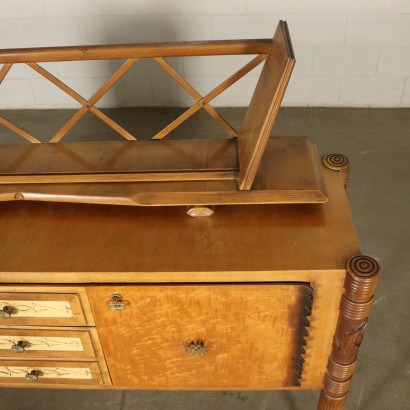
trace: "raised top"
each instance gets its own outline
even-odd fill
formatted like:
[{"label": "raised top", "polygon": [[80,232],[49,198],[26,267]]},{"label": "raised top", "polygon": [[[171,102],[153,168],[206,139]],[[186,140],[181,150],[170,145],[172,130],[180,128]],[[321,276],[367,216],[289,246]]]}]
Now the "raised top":
[{"label": "raised top", "polygon": [[[189,175],[181,173],[179,168],[169,169],[165,176],[156,171],[155,176],[142,172],[143,177],[138,176],[138,182],[167,181],[171,178],[175,181],[216,181],[237,180],[239,190],[250,190],[254,182],[276,117],[295,62],[294,55],[286,22],[280,21],[272,41],[266,49],[266,41],[250,40],[190,43],[111,46],[44,48],[0,51],[0,84],[6,77],[14,63],[25,63],[72,98],[81,104],[81,108],[52,136],[48,143],[59,143],[87,113],[91,112],[130,142],[138,139],[110,118],[95,106],[102,97],[137,63],[139,58],[151,57],[180,85],[195,99],[196,103],[151,138],[155,140],[162,139],[203,107],[231,136],[237,137],[237,150],[239,170],[226,172],[213,168],[211,163],[202,173],[195,168],[195,176],[188,168]],[[169,56],[210,55],[225,54],[257,54],[258,55],[203,97],[172,67],[162,58]],[[117,59],[127,58],[118,70],[87,100],[37,63],[45,61],[90,60],[103,58]],[[210,104],[212,100],[247,73],[267,58],[239,134]],[[76,173],[74,180],[70,171],[58,166],[57,175],[67,174],[69,178],[57,180],[61,183],[106,182],[116,178],[116,182],[126,182],[123,175],[99,167],[98,178],[82,177],[83,173]],[[8,173],[0,172],[3,183],[57,183],[54,177],[52,181],[40,177],[35,170],[39,168],[37,164],[50,148],[40,148],[33,167],[26,167],[20,178],[9,179]],[[42,140],[32,135],[7,119],[0,116],[0,123],[33,144],[40,144]],[[195,162],[198,154],[196,150],[191,156]],[[43,164],[42,176],[48,166]],[[134,175],[127,175],[127,182]],[[17,199],[25,197],[17,193]],[[50,155],[45,155],[47,162]]]}]

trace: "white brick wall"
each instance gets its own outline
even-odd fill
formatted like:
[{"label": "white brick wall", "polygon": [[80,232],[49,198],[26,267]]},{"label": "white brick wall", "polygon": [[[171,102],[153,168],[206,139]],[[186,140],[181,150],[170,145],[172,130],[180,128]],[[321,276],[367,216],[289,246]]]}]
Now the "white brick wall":
[{"label": "white brick wall", "polygon": [[[294,106],[345,106],[410,107],[410,0],[145,0],[2,0],[0,16],[0,48],[36,47],[64,45],[119,43],[248,38],[270,38],[280,18],[288,21],[297,59],[297,64],[283,104]],[[149,61],[139,61],[126,75],[97,105],[101,107],[155,105],[187,105],[193,101],[186,92],[176,85],[160,67]],[[78,104],[26,66],[15,65],[0,87],[0,108],[51,108],[78,107]],[[250,57],[211,57],[172,59],[167,60],[196,87],[200,93],[205,94],[244,64]],[[118,67],[120,62],[119,61],[51,63],[44,66],[87,99]],[[216,106],[242,106],[248,104],[260,70],[259,67],[214,101]]]}]

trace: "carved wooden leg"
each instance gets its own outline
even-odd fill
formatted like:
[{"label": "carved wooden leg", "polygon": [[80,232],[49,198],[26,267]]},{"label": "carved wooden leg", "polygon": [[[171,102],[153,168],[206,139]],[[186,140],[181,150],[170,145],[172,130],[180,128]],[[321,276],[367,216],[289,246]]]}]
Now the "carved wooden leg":
[{"label": "carved wooden leg", "polygon": [[343,182],[346,187],[346,185],[349,177],[349,173],[350,165],[348,158],[344,155],[340,154],[330,154],[323,157],[323,164],[328,168],[334,170],[339,171]]},{"label": "carved wooden leg", "polygon": [[362,342],[364,331],[367,323],[379,277],[380,267],[375,259],[362,255],[356,255],[349,259],[346,266],[347,272],[344,286],[345,290],[341,301],[339,318],[333,342],[332,351],[329,359],[327,371],[324,382],[324,387],[321,392],[318,408],[320,410],[336,410],[343,409],[346,397],[355,367],[359,348]]}]

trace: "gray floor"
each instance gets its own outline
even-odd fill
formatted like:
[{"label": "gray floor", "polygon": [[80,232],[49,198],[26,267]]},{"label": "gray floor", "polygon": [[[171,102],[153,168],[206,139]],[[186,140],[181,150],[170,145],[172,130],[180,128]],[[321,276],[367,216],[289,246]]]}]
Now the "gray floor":
[{"label": "gray floor", "polygon": [[[341,152],[347,155],[351,161],[351,173],[347,190],[363,252],[380,260],[383,272],[364,342],[360,350],[359,363],[352,385],[346,409],[393,410],[410,409],[410,298],[410,271],[410,206],[410,109],[352,109],[288,108],[282,109],[274,131],[275,135],[311,137],[317,144],[321,153]],[[313,409],[318,398],[318,392],[142,392],[80,391],[0,389],[0,409],[15,410],[35,409],[78,410],[110,409],[166,410],[245,409],[260,410]],[[180,109],[125,109],[108,111],[127,128],[139,135],[148,136],[179,113]],[[0,113],[40,137],[48,138],[71,114],[67,109],[52,113],[48,111],[9,111]],[[201,115],[191,120],[171,137],[176,138],[186,135],[194,137],[217,137],[221,135],[218,125],[210,124],[205,116]],[[111,130],[90,116],[77,126],[67,140],[77,140],[84,134],[93,139],[108,139],[112,137]],[[240,125],[244,109],[221,109],[222,113],[236,125]],[[0,133],[2,142],[11,143],[19,139],[1,128]]]}]

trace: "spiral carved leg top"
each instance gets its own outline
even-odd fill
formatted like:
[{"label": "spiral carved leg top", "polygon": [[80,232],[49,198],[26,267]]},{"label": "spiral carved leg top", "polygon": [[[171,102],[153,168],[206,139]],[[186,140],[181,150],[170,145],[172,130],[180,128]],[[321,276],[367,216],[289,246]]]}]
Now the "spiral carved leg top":
[{"label": "spiral carved leg top", "polygon": [[344,185],[346,186],[349,176],[350,164],[348,159],[345,155],[339,154],[329,154],[324,156],[322,160],[324,165],[329,169],[339,171]]},{"label": "spiral carved leg top", "polygon": [[329,360],[323,388],[321,392],[318,408],[320,410],[336,410],[343,409],[346,397],[357,360],[358,350],[362,342],[364,331],[366,327],[374,296],[379,278],[380,268],[377,261],[367,256],[357,254],[349,259],[346,266],[347,272],[344,286],[345,290],[341,301],[339,318],[333,342],[332,350]]}]

